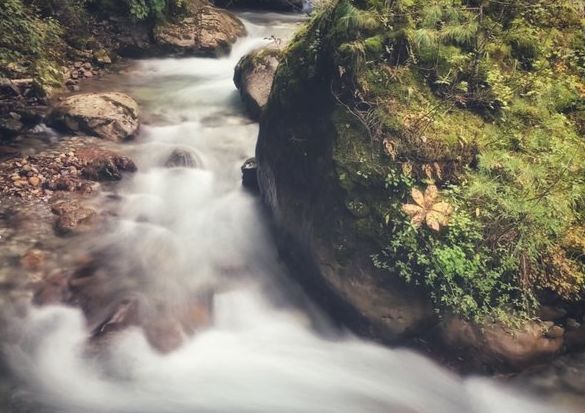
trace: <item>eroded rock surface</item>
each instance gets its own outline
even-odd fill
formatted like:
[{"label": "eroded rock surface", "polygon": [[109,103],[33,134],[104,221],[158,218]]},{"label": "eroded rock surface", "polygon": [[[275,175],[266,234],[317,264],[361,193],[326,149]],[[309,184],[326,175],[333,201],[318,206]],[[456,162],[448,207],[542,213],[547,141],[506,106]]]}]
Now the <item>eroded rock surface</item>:
[{"label": "eroded rock surface", "polygon": [[132,137],[136,134],[139,126],[139,114],[137,102],[123,93],[111,92],[109,93],[88,93],[76,95],[65,98],[57,104],[48,115],[47,124],[56,128],[78,134],[86,134],[112,141],[122,141]]},{"label": "eroded rock surface", "polygon": [[239,91],[243,102],[251,117],[256,120],[259,119],[268,101],[275,73],[278,66],[281,53],[280,49],[276,47],[267,47],[269,48],[258,49],[243,57],[238,63],[235,69],[234,76],[234,82]]},{"label": "eroded rock surface", "polygon": [[227,11],[208,6],[197,11],[196,15],[189,15],[176,22],[169,22],[154,28],[154,39],[161,51],[181,55],[200,55],[217,56],[229,53],[232,44],[241,36],[245,34],[245,27],[237,17]]}]

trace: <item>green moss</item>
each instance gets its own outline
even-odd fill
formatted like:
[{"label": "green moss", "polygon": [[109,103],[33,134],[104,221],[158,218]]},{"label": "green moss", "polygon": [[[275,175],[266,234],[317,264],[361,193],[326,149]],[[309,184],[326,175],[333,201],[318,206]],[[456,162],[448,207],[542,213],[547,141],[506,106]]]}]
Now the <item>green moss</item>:
[{"label": "green moss", "polygon": [[[585,263],[565,246],[568,235],[584,228],[585,187],[584,90],[582,63],[585,59],[585,41],[573,2],[521,1],[509,4],[487,2],[480,10],[447,0],[395,2],[392,9],[379,2],[356,3],[341,0],[315,17],[288,47],[273,95],[294,112],[297,98],[318,83],[328,86],[318,93],[334,92],[334,110],[322,114],[324,122],[332,123],[335,137],[332,149],[333,175],[344,197],[340,202],[346,215],[336,212],[339,226],[335,236],[346,247],[361,238],[375,248],[377,266],[425,288],[440,310],[452,311],[474,319],[505,314],[529,315],[541,291],[557,294],[561,299],[574,299],[585,291]],[[426,226],[414,227],[402,210],[413,187],[423,189],[432,183],[439,186],[441,198],[456,209],[447,226],[437,233]],[[300,134],[308,139],[320,140],[308,129]],[[301,145],[310,158],[311,146]]]}]

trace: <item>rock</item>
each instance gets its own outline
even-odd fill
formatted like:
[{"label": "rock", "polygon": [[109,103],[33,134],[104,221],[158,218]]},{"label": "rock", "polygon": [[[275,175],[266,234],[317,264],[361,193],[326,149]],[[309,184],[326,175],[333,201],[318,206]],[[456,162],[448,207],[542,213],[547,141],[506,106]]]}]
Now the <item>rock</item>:
[{"label": "rock", "polygon": [[241,98],[249,113],[252,119],[258,120],[264,109],[268,101],[275,73],[278,66],[281,53],[280,49],[276,47],[270,47],[268,48],[258,49],[242,57],[235,68],[234,75],[234,82],[240,93]]},{"label": "rock", "polygon": [[71,293],[68,286],[69,277],[64,273],[58,272],[51,275],[40,284],[36,290],[34,295],[33,302],[38,305],[45,305],[67,303],[71,297]]},{"label": "rock", "polygon": [[136,134],[139,125],[138,114],[138,105],[133,99],[123,93],[112,92],[108,93],[93,93],[81,94],[68,97],[56,105],[47,117],[47,125],[79,134],[87,134],[114,141],[121,141],[132,137]]},{"label": "rock", "polygon": [[[337,169],[335,155],[345,148],[355,148],[347,137],[345,123],[337,129],[331,117],[334,102],[331,98],[331,83],[325,80],[320,72],[310,75],[311,70],[297,60],[301,53],[300,48],[297,54],[290,54],[290,60],[282,60],[274,77],[270,99],[260,120],[260,129],[256,150],[258,182],[262,199],[272,214],[277,245],[282,259],[290,268],[290,273],[313,299],[336,320],[359,334],[390,344],[403,343],[414,337],[424,335],[437,321],[430,300],[422,290],[391,274],[374,267],[371,256],[380,252],[379,247],[371,242],[370,234],[378,233],[380,226],[368,217],[356,217],[346,209],[346,199],[356,199],[338,179],[345,171]],[[383,181],[370,184],[384,189]]]},{"label": "rock", "polygon": [[196,166],[196,163],[192,155],[188,151],[180,149],[174,149],[169,156],[166,162],[165,161],[165,166],[169,168],[178,167],[192,168]]},{"label": "rock", "polygon": [[538,314],[538,318],[543,321],[556,321],[561,319],[566,316],[567,312],[564,308],[544,305],[540,307]]},{"label": "rock", "polygon": [[114,181],[122,179],[122,172],[135,172],[137,169],[133,161],[129,158],[108,150],[107,149],[83,149],[78,151],[76,155],[82,165],[81,174],[87,179],[95,181]]},{"label": "rock", "polygon": [[33,176],[28,179],[29,184],[33,186],[33,187],[37,187],[39,186],[41,182],[40,178]]},{"label": "rock", "polygon": [[78,201],[60,200],[53,204],[51,210],[58,217],[55,226],[56,229],[59,234],[64,235],[70,234],[76,232],[82,232],[92,228],[97,212],[93,209],[82,206]]},{"label": "rock", "polygon": [[245,188],[255,191],[258,191],[257,171],[257,167],[255,158],[250,158],[245,161],[241,168],[242,174],[242,183]]},{"label": "rock", "polygon": [[567,331],[565,335],[565,340],[566,344],[569,349],[585,349],[585,325],[582,325],[577,328],[572,329]]},{"label": "rock", "polygon": [[156,27],[154,31],[154,40],[163,53],[172,53],[180,55],[195,55],[218,56],[227,54],[238,37],[245,34],[245,27],[238,18],[229,12],[206,6],[197,11],[197,15],[185,17],[177,22],[170,22]]},{"label": "rock", "polygon": [[9,137],[16,135],[24,129],[24,124],[19,120],[15,119],[11,117],[5,118],[0,118],[0,137],[4,136]]},{"label": "rock", "polygon": [[93,52],[93,56],[96,63],[103,65],[108,65],[112,63],[112,60],[108,53],[105,49],[98,49]]},{"label": "rock", "polygon": [[36,249],[31,249],[26,252],[20,260],[20,264],[25,270],[30,271],[37,271],[41,270],[45,259],[45,254],[43,251]]},{"label": "rock", "polygon": [[564,341],[563,336],[564,330],[558,326],[549,327],[545,323],[533,322],[527,322],[519,328],[508,328],[500,324],[478,325],[456,318],[451,318],[441,324],[441,334],[444,341],[452,351],[457,351],[468,356],[471,363],[479,365],[484,364],[492,368],[519,369],[540,361],[550,359],[561,350]]},{"label": "rock", "polygon": [[12,97],[16,97],[20,95],[21,93],[19,89],[10,79],[4,78],[0,78],[0,95],[5,96]]}]

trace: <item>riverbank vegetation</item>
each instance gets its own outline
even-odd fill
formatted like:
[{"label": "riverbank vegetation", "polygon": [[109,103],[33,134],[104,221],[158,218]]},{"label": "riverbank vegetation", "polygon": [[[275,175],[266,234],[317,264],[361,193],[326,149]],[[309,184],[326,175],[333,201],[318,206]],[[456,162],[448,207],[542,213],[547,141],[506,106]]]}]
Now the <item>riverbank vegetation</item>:
[{"label": "riverbank vegetation", "polygon": [[[302,92],[302,82],[328,83],[326,91],[335,97],[329,119],[337,130],[333,152],[338,184],[343,188],[354,232],[373,244],[372,255],[376,267],[426,289],[438,312],[448,312],[479,321],[487,318],[511,321],[519,317],[533,317],[539,304],[548,301],[577,302],[584,299],[585,283],[585,2],[577,1],[520,0],[516,1],[472,0],[339,0],[322,7],[289,47],[276,77],[273,97],[291,110]],[[344,242],[337,238],[339,251],[352,250]]]},{"label": "riverbank vegetation", "polygon": [[59,87],[62,82],[61,66],[66,62],[68,49],[83,49],[96,42],[91,33],[92,22],[97,18],[106,19],[126,19],[131,22],[143,21],[148,24],[176,18],[202,2],[178,0],[123,0],[119,1],[105,0],[4,0],[0,13],[0,77],[16,79],[23,78],[33,78],[41,90]]}]

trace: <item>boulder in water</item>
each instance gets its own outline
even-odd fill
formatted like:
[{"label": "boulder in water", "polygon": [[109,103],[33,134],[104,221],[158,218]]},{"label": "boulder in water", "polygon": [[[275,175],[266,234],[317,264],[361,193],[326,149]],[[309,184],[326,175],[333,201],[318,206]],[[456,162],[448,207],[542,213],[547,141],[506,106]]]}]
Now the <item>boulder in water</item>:
[{"label": "boulder in water", "polygon": [[165,161],[165,166],[169,168],[178,167],[192,168],[196,166],[196,163],[192,155],[188,151],[180,149],[174,149],[169,156],[166,162]]},{"label": "boulder in water", "polygon": [[81,173],[87,179],[95,181],[114,181],[122,179],[122,172],[135,172],[137,169],[135,163],[129,158],[112,151],[103,149],[91,148],[93,149],[83,149],[78,151],[77,156],[82,166]]},{"label": "boulder in water", "polygon": [[139,128],[138,111],[138,105],[132,98],[124,94],[115,92],[107,93],[87,93],[67,97],[56,105],[49,114],[47,120],[47,125],[78,134],[86,134],[113,141],[121,141],[133,137]]},{"label": "boulder in water", "polygon": [[242,174],[242,183],[245,188],[255,191],[258,191],[257,171],[257,167],[255,158],[250,158],[245,161],[241,168]]},{"label": "boulder in water", "polygon": [[94,209],[86,207],[74,200],[59,200],[53,204],[51,210],[58,217],[55,226],[58,233],[62,235],[66,235],[85,231],[93,227],[97,213]]},{"label": "boulder in water", "polygon": [[154,30],[154,39],[163,54],[193,55],[216,56],[225,55],[231,50],[231,46],[238,38],[246,33],[244,25],[235,15],[227,11],[207,6],[197,11],[195,15],[190,15],[176,22],[170,22],[157,26]]},{"label": "boulder in water", "polygon": [[274,46],[255,50],[243,57],[238,63],[234,72],[234,82],[239,91],[243,102],[251,117],[256,120],[259,119],[268,101],[275,73],[279,63],[281,51],[278,47]]},{"label": "boulder in water", "polygon": [[478,369],[482,365],[488,365],[492,368],[519,369],[543,360],[549,359],[560,351],[564,342],[564,330],[550,322],[542,322],[530,321],[519,327],[509,328],[499,323],[479,325],[457,318],[452,318],[441,324],[441,332],[445,343],[451,348],[460,350],[460,354],[467,355],[469,363]]}]

